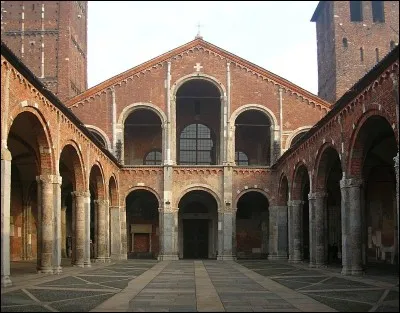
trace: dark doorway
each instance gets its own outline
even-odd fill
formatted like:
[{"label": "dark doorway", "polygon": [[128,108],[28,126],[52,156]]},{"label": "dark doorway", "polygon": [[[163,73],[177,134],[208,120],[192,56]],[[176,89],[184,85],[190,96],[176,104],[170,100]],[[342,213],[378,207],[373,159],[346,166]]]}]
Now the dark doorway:
[{"label": "dark doorway", "polygon": [[184,258],[196,259],[203,258],[208,258],[208,228],[209,220],[205,219],[188,219],[183,221],[183,229],[184,233],[183,240],[184,247],[183,251],[184,255]]}]

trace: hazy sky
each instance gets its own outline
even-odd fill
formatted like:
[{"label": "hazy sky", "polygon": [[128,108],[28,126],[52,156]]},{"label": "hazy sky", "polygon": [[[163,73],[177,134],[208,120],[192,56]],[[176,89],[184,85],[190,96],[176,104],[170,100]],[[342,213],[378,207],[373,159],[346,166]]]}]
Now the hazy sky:
[{"label": "hazy sky", "polygon": [[202,24],[201,31],[204,40],[270,71],[288,80],[317,95],[317,68],[316,29],[315,22],[309,22],[319,1],[301,1],[297,2],[287,1],[244,1],[230,2],[221,1],[151,2],[143,1],[88,1],[88,86],[92,87],[105,80],[193,40],[198,32],[197,23]]}]

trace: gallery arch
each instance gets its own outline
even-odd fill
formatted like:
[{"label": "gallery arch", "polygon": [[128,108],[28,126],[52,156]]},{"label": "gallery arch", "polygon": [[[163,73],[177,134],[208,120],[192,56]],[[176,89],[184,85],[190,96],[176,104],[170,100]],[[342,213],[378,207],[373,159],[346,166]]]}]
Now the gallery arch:
[{"label": "gallery arch", "polygon": [[134,189],[126,198],[126,213],[128,258],[157,258],[159,251],[159,216],[158,211],[159,205],[159,201],[153,192],[145,189]]},{"label": "gallery arch", "polygon": [[207,80],[199,79],[192,79],[182,84],[177,91],[176,96],[176,133],[177,155],[177,163],[184,165],[211,165],[220,164],[221,160],[220,145],[221,121],[221,95],[219,90],[214,84]]},{"label": "gallery arch", "polygon": [[218,248],[217,244],[218,230],[217,226],[218,222],[218,205],[215,198],[208,192],[201,190],[192,190],[184,195],[179,202],[178,223],[178,236],[179,258],[191,259],[206,258],[216,258]]},{"label": "gallery arch", "polygon": [[[159,116],[153,111],[149,109],[140,108],[132,111],[124,121],[124,145],[123,149],[124,153],[124,165],[138,165],[147,164],[147,156],[154,151],[162,151],[162,122]],[[154,158],[154,165],[161,165],[161,158]]]},{"label": "gallery arch", "polygon": [[236,221],[236,254],[237,258],[263,258],[267,257],[269,249],[269,202],[265,195],[258,191],[250,191],[241,195],[237,202]]},{"label": "gallery arch", "polygon": [[[244,154],[245,158],[242,156],[243,159],[247,159],[247,164],[242,165],[271,165],[271,151],[272,147],[271,144],[274,140],[271,140],[271,121],[263,112],[256,110],[246,110],[238,115],[235,121],[235,160],[238,165],[241,163],[240,153]],[[252,138],[252,141],[247,139]]]}]

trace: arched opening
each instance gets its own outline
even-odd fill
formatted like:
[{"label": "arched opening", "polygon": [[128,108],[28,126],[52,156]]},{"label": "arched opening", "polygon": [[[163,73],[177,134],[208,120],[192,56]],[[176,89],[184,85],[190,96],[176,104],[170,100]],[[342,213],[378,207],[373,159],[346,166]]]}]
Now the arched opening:
[{"label": "arched opening", "polygon": [[[310,184],[308,172],[307,167],[303,164],[298,167],[298,168],[295,174],[294,181],[294,187],[292,193],[292,199],[295,200],[300,201],[300,213],[296,214],[293,210],[293,233],[294,238],[300,242],[299,253],[300,260],[309,260],[310,256],[309,215],[309,201],[308,196],[310,192]],[[301,238],[296,238],[296,228],[299,228],[298,234]],[[296,254],[296,251],[293,252]]]},{"label": "arched opening", "polygon": [[239,199],[237,203],[236,222],[236,252],[237,258],[266,258],[268,254],[269,212],[269,201],[263,194],[257,191],[250,191],[243,194]]},{"label": "arched opening", "polygon": [[43,126],[35,115],[30,112],[23,112],[14,119],[9,132],[7,144],[12,156],[11,167],[10,219],[10,244],[9,249],[11,265],[11,275],[17,270],[18,264],[16,261],[24,261],[33,265],[30,267],[32,273],[41,268],[41,248],[42,240],[41,236],[42,222],[40,217],[42,213],[38,198],[38,185],[36,179],[37,176],[42,175],[51,174],[51,155],[47,154],[42,159],[41,149],[45,151],[49,151],[49,146]]},{"label": "arched opening", "polygon": [[195,190],[187,193],[183,196],[179,202],[178,222],[179,236],[179,257],[187,259],[198,259],[217,258],[217,236],[218,206],[214,197],[206,191],[199,190]]},{"label": "arched opening", "polygon": [[102,261],[107,257],[106,228],[109,225],[106,225],[106,215],[108,215],[108,206],[105,200],[104,180],[100,166],[94,164],[91,169],[89,179],[90,201],[90,259],[98,259]]},{"label": "arched opening", "polygon": [[247,156],[249,165],[270,165],[271,161],[271,121],[265,114],[257,110],[247,110],[238,115],[235,121],[235,151],[243,151]]},{"label": "arched opening", "polygon": [[[362,231],[362,252],[363,262],[367,267],[375,267],[383,263],[385,268],[389,268],[390,264],[397,264],[399,247],[397,234],[398,224],[396,190],[396,182],[393,158],[397,155],[398,147],[393,130],[389,123],[383,117],[377,116],[372,116],[367,119],[359,130],[351,156],[351,171],[354,176],[361,175],[363,183],[361,191],[362,195],[361,204],[362,211],[361,216],[363,228]],[[361,172],[358,172],[356,165],[360,160],[362,165]],[[393,270],[398,273],[397,265]]]},{"label": "arched opening", "polygon": [[151,192],[147,190],[135,190],[130,192],[126,199],[126,213],[128,258],[157,258],[159,251],[159,219],[158,214],[159,202],[156,196]]},{"label": "arched opening", "polygon": [[327,225],[326,233],[324,234],[325,242],[325,262],[329,264],[341,264],[342,246],[341,208],[341,198],[340,181],[342,178],[342,170],[340,158],[336,150],[332,147],[328,147],[323,152],[320,158],[317,175],[316,190],[326,192],[326,198],[324,202],[327,207],[324,213]]},{"label": "arched opening", "polygon": [[136,109],[125,119],[124,126],[124,165],[143,165],[146,159],[145,156],[151,151],[155,150],[162,151],[162,130],[161,125],[162,125],[160,117],[154,112],[148,109]]},{"label": "arched opening", "polygon": [[220,164],[220,157],[221,109],[221,96],[219,90],[215,85],[208,81],[200,79],[195,79],[184,83],[178,90],[176,94],[176,118],[177,160],[178,164],[187,165],[211,165]]},{"label": "arched opening", "polygon": [[119,255],[120,253],[121,242],[120,229],[120,210],[118,200],[118,196],[117,185],[115,177],[111,176],[109,180],[109,191],[108,195],[110,209],[109,216],[109,221],[108,230],[109,234],[108,239],[108,248],[109,246],[108,253],[110,255]]},{"label": "arched opening", "polygon": [[91,132],[91,133],[101,145],[107,149],[108,149],[106,142],[106,141],[103,137],[103,136],[99,134],[99,133],[91,129],[88,130]]},{"label": "arched opening", "polygon": [[[76,197],[72,194],[77,191],[83,192],[83,187],[82,166],[76,149],[70,144],[64,146],[60,154],[59,169],[60,176],[62,177],[61,194],[61,255],[65,263],[75,264],[77,260],[76,255],[77,244],[76,241],[76,230],[77,232],[76,221],[77,216],[76,207]],[[78,250],[84,248],[79,244]],[[78,262],[82,262],[81,266],[83,266],[83,258],[82,260],[78,260]]]},{"label": "arched opening", "polygon": [[294,136],[295,137],[291,140],[290,147],[291,147],[297,142],[306,134],[308,130],[304,130],[306,131],[303,131]]}]

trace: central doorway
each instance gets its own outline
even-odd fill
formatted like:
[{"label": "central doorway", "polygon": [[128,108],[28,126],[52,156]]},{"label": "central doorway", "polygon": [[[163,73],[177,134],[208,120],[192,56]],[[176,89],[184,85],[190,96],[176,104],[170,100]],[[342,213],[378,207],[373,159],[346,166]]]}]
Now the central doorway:
[{"label": "central doorway", "polygon": [[217,209],[217,204],[213,196],[204,191],[195,190],[197,191],[192,191],[183,196],[179,203],[179,257],[186,259],[198,259],[217,258],[217,222],[218,218]]}]

